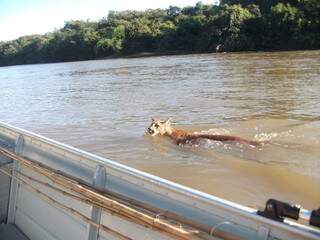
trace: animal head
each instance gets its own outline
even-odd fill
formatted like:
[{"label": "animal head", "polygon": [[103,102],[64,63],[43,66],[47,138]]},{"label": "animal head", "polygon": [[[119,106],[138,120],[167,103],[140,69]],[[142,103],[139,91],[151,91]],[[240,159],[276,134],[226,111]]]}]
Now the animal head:
[{"label": "animal head", "polygon": [[147,130],[147,131],[151,136],[155,136],[159,134],[162,135],[166,134],[167,133],[171,134],[171,120],[170,118],[164,121],[157,119],[152,118],[152,121],[150,125]]}]

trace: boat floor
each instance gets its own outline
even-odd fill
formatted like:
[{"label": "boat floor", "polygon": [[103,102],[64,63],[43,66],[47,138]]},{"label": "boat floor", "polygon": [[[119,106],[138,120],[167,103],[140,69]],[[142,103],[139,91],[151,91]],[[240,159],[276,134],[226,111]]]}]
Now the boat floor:
[{"label": "boat floor", "polygon": [[0,239],[3,240],[29,240],[29,239],[16,225],[12,224],[0,224]]}]

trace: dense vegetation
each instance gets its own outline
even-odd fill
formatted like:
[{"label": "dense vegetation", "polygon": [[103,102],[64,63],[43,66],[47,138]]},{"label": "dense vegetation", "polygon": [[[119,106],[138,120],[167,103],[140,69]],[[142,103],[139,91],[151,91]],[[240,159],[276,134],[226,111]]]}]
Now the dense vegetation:
[{"label": "dense vegetation", "polygon": [[219,5],[206,5],[199,2],[193,7],[182,8],[171,6],[165,10],[160,9],[141,11],[127,11],[119,12],[111,11],[108,16],[97,22],[83,21],[67,21],[63,28],[44,35],[34,35],[21,37],[16,40],[4,42],[0,42],[0,66],[18,64],[38,63],[82,60],[115,56],[120,56],[144,52],[164,53],[175,52],[202,52],[225,51],[272,50],[305,49],[320,49],[320,0],[221,0]]}]

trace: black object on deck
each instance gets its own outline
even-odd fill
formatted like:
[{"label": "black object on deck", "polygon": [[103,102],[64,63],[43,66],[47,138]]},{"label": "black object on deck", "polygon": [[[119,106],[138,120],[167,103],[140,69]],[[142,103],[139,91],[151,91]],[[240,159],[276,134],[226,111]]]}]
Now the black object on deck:
[{"label": "black object on deck", "polygon": [[258,211],[257,214],[259,215],[276,221],[283,222],[285,218],[290,218],[296,220],[300,218],[302,218],[308,221],[310,225],[318,227],[320,227],[320,208],[317,210],[309,211],[302,208],[298,205],[295,205],[277,200],[273,199],[269,199],[266,203],[265,209],[262,211]]}]

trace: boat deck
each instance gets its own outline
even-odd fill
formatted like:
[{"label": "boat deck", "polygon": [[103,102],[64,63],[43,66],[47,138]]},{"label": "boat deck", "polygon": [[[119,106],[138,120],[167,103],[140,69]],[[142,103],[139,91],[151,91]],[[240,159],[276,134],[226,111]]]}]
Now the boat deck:
[{"label": "boat deck", "polygon": [[[120,239],[134,239],[171,240],[179,238],[197,240],[201,237],[209,238],[214,235],[223,239],[246,239],[273,240],[277,239],[288,240],[294,239],[305,240],[319,240],[320,234],[319,229],[302,225],[298,222],[287,219],[282,223],[258,215],[257,210],[189,188],[92,154],[14,127],[0,122],[0,163],[9,165],[0,168],[0,172],[4,174],[0,177],[0,240],[39,240],[90,239],[95,240]],[[1,225],[2,222],[13,223],[8,225]]]},{"label": "boat deck", "polygon": [[0,232],[1,240],[29,240],[29,239],[16,225],[12,224],[0,224]]}]

